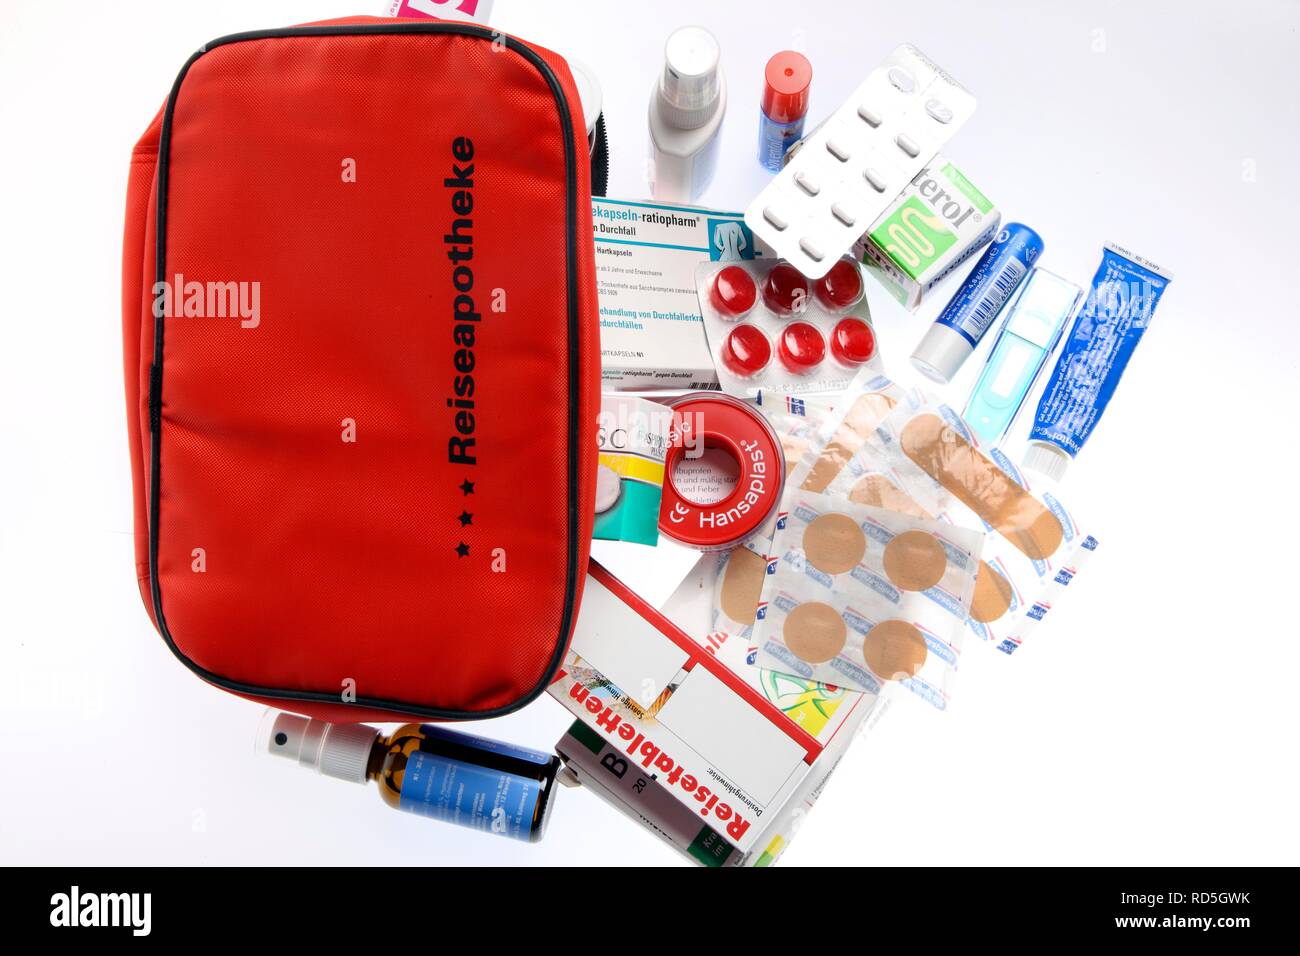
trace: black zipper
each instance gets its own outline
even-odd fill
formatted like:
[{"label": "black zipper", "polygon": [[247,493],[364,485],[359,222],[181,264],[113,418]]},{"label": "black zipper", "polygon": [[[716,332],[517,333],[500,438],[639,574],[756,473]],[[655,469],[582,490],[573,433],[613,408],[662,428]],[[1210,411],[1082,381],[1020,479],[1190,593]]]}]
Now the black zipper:
[{"label": "black zipper", "polygon": [[594,145],[591,152],[591,187],[593,196],[604,197],[607,191],[610,166],[610,160],[608,138],[604,114],[598,116],[595,131]]},{"label": "black zipper", "polygon": [[579,514],[578,478],[580,441],[579,402],[581,388],[580,311],[577,270],[577,176],[572,113],[556,75],[536,51],[519,40],[479,26],[441,22],[292,27],[231,34],[207,43],[187,60],[173,84],[164,111],[159,144],[156,238],[156,278],[165,282],[167,208],[171,130],[176,101],[186,75],[199,58],[214,48],[243,41],[320,36],[435,34],[463,35],[501,43],[527,60],[546,81],[555,98],[563,136],[566,177],[566,280],[569,366],[568,374],[567,549],[565,596],[560,629],[550,664],[541,680],[523,696],[506,706],[482,710],[441,710],[403,701],[366,697],[345,702],[337,693],[264,687],[232,680],[205,669],[186,656],[173,640],[164,617],[158,571],[161,458],[161,420],[165,318],[156,314],[149,395],[151,446],[149,521],[149,559],[152,603],[159,632],[175,656],[202,679],[235,693],[288,701],[307,701],[399,713],[432,720],[484,719],[508,714],[528,704],[545,690],[562,663],[575,613],[579,568]]}]

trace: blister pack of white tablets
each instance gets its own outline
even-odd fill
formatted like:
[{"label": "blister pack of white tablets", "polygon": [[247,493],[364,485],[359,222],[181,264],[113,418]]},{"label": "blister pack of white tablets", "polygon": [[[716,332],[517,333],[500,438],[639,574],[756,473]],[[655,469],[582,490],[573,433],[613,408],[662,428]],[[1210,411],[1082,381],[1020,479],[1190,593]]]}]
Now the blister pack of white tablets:
[{"label": "blister pack of white tablets", "polygon": [[756,663],[760,667],[873,693],[894,680],[941,709],[948,705],[985,536],[981,532],[796,489],[787,492],[785,521],[776,534],[755,624]]},{"label": "blister pack of white tablets", "polygon": [[809,137],[787,165],[747,208],[744,219],[752,231],[806,276],[819,279],[867,230],[976,109],[976,98],[915,47],[907,43],[895,49],[840,108]]},{"label": "blister pack of white tablets", "polygon": [[789,263],[758,260],[702,263],[696,269],[696,283],[706,336],[722,391],[749,398],[762,391],[786,394],[835,393],[847,387],[862,369],[881,370],[878,345],[866,300],[861,265],[845,256],[820,279],[809,281]]}]

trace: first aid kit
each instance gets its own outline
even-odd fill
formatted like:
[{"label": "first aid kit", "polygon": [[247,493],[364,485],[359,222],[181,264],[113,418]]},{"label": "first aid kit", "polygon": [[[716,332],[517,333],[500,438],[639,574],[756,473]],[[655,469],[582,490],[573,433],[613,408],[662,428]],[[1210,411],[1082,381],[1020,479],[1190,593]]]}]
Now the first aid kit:
[{"label": "first aid kit", "polygon": [[[948,157],[948,143],[975,112],[976,97],[910,43],[898,46],[854,89],[818,63],[817,100],[842,104],[819,119],[809,108],[814,62],[797,50],[767,50],[762,80],[744,95],[745,169],[755,176],[751,106],[759,105],[758,166],[772,175],[742,213],[697,204],[724,175],[728,39],[696,25],[668,25],[647,49],[644,188],[605,198],[610,162],[635,151],[593,68],[487,25],[493,5],[387,1],[390,17],[359,17],[223,36],[193,53],[130,158],[123,260],[122,312],[138,590],[166,647],[206,683],[271,707],[258,748],[327,776],[375,785],[389,806],[526,843],[543,838],[561,784],[587,791],[699,866],[766,866],[778,861],[851,746],[896,699],[950,710],[964,654],[1016,653],[1058,610],[1099,541],[1084,489],[1058,487],[1113,395],[1171,279],[1168,270],[1109,242],[1090,288],[1041,266],[1045,239],[1004,214]],[[568,731],[546,752],[452,730],[440,723],[503,716],[544,695],[568,712]],[[877,332],[910,321],[916,333],[912,354],[882,351]],[[982,367],[960,398],[917,388],[949,389],[968,359]],[[371,723],[413,721],[387,733]]]},{"label": "first aid kit", "polygon": [[[133,151],[128,191],[122,306],[135,501],[137,578],[149,613],[170,650],[203,680],[247,697],[329,720],[487,717],[515,710],[542,692],[564,657],[581,595],[594,515],[599,372],[589,153],[578,93],[564,59],[542,48],[470,23],[362,18],[234,35],[207,43],[184,65],[163,108]],[[531,262],[519,269],[519,222],[529,223]]]}]

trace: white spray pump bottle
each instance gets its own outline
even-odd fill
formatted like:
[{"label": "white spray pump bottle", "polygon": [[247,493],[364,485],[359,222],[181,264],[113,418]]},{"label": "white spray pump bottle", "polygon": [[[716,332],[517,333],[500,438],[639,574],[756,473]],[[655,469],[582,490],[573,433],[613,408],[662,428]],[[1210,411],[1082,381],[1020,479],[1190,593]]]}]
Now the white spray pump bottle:
[{"label": "white spray pump bottle", "polygon": [[651,193],[657,201],[688,203],[695,201],[707,187],[716,169],[720,129],[726,106],[725,80],[720,70],[720,46],[711,32],[699,26],[687,26],[674,31],[666,41],[663,73],[656,83],[649,103],[649,125],[652,157]]}]

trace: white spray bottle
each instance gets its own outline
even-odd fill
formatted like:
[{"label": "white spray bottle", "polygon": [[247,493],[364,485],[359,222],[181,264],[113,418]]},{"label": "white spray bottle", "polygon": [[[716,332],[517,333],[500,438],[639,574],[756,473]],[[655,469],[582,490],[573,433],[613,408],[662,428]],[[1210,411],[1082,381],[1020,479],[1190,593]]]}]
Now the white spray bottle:
[{"label": "white spray bottle", "polygon": [[649,125],[652,157],[651,192],[657,201],[687,203],[695,201],[706,189],[716,169],[720,129],[726,106],[725,80],[720,70],[720,46],[711,32],[697,25],[677,29],[666,41],[663,73],[656,83],[649,105]]}]

